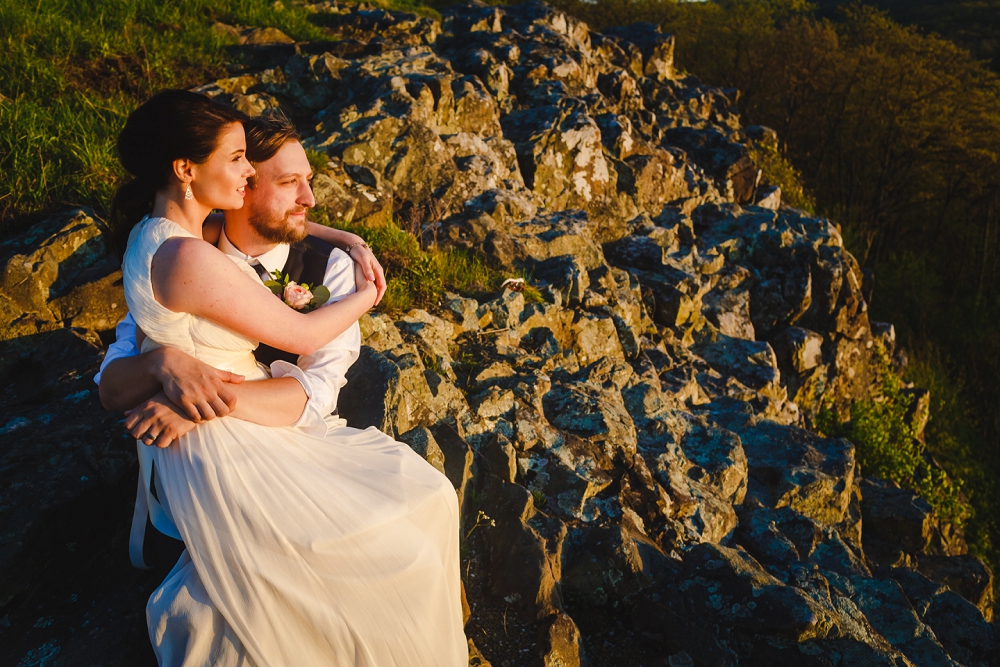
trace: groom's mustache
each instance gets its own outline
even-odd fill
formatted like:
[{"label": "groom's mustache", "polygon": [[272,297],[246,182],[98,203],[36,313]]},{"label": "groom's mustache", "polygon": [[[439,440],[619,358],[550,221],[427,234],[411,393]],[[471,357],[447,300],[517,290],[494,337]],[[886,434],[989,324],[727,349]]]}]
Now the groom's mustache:
[{"label": "groom's mustache", "polygon": [[250,226],[263,238],[276,243],[294,243],[303,239],[307,233],[307,226],[303,224],[291,224],[291,216],[308,211],[310,207],[298,206],[287,210],[282,214],[273,213],[269,214],[264,211],[251,209],[248,219]]}]

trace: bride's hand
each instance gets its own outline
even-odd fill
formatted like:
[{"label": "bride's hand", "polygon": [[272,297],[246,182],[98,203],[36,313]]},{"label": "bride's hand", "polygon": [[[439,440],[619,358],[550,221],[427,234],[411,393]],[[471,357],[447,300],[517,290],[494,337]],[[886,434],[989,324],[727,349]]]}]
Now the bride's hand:
[{"label": "bride's hand", "polygon": [[197,424],[187,417],[168,399],[164,393],[160,392],[135,408],[125,412],[126,418],[125,425],[134,437],[148,446],[153,445],[165,449],[174,441],[194,428]]},{"label": "bride's hand", "polygon": [[[377,289],[377,295],[375,301],[375,306],[380,302],[386,290],[387,286],[384,271],[377,259],[370,249],[361,245],[354,245],[351,249],[350,256],[355,262],[355,267],[361,267],[368,280],[374,282]],[[360,291],[360,283],[358,287]]]}]

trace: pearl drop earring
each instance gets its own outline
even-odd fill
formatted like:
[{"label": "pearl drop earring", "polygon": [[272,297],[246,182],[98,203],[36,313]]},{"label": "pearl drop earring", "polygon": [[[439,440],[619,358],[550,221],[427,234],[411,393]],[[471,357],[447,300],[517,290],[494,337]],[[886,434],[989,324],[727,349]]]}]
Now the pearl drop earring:
[{"label": "pearl drop earring", "polygon": [[184,194],[184,196],[185,200],[189,200],[193,199],[193,193],[191,188],[190,185],[188,185]]}]

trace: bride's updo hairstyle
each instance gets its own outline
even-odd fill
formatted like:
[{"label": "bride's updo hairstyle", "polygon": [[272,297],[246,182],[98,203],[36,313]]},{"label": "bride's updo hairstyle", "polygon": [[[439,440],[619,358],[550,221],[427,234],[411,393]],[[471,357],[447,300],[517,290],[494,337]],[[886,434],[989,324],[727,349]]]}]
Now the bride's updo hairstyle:
[{"label": "bride's updo hairstyle", "polygon": [[130,114],[117,140],[117,150],[122,166],[133,177],[117,188],[112,200],[109,223],[112,248],[119,257],[123,257],[131,228],[152,210],[155,193],[170,183],[175,159],[188,159],[197,164],[204,163],[216,148],[223,129],[233,123],[243,123],[248,117],[234,108],[220,104],[201,94],[182,90],[166,90],[156,94]]}]

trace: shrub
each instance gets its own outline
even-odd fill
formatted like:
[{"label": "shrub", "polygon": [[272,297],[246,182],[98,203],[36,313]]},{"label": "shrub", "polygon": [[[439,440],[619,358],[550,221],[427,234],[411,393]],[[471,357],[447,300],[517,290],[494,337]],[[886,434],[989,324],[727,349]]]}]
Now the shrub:
[{"label": "shrub", "polygon": [[816,207],[815,200],[803,185],[800,173],[795,168],[776,148],[763,144],[754,143],[749,145],[749,151],[752,159],[762,171],[763,181],[781,187],[781,198],[783,203],[810,213],[815,213]]},{"label": "shrub", "polygon": [[816,429],[824,435],[847,438],[855,444],[857,458],[865,475],[890,480],[917,493],[930,504],[941,518],[960,527],[971,514],[961,495],[961,480],[950,478],[945,471],[931,461],[925,446],[917,438],[908,415],[914,398],[904,391],[903,382],[890,366],[887,355],[883,352],[878,358],[880,380],[870,398],[857,401],[851,406],[849,422],[840,423],[828,405],[824,406],[817,417]]}]

